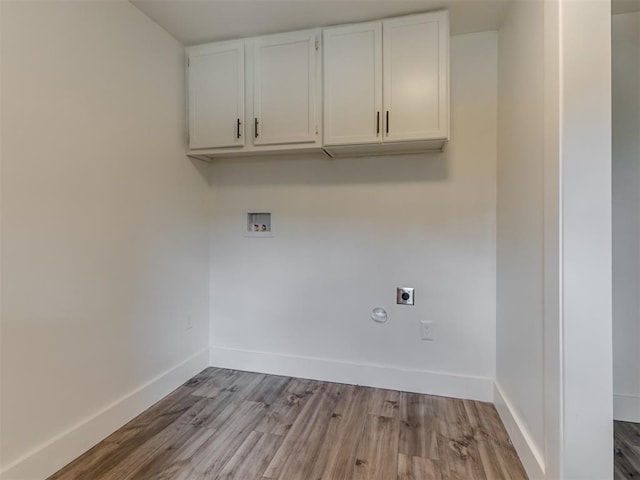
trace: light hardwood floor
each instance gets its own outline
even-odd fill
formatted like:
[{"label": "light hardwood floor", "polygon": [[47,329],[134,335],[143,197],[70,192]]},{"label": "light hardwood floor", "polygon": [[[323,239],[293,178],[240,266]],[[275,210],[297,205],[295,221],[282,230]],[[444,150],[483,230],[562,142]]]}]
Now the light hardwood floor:
[{"label": "light hardwood floor", "polygon": [[614,421],[614,476],[615,480],[640,479],[640,424]]},{"label": "light hardwood floor", "polygon": [[141,479],[191,480],[212,479],[262,480],[319,480],[526,479],[526,475],[494,407],[486,403],[229,370],[209,368],[52,476],[49,480],[118,480]]}]

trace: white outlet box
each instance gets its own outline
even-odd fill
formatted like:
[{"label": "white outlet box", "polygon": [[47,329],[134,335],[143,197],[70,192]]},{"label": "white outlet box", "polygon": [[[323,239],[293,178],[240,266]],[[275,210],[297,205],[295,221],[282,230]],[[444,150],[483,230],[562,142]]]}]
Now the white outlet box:
[{"label": "white outlet box", "polygon": [[272,219],[272,214],[270,210],[260,209],[246,212],[246,219],[244,236],[249,237],[274,237],[274,227]]},{"label": "white outlet box", "polygon": [[421,339],[424,340],[428,341],[432,341],[434,340],[433,335],[433,322],[431,321],[421,321]]}]

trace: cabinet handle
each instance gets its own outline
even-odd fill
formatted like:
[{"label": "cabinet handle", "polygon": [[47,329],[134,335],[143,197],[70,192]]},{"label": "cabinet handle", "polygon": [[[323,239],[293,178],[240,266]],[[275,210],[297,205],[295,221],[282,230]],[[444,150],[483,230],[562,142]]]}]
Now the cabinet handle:
[{"label": "cabinet handle", "polygon": [[236,123],[237,129],[237,139],[241,138],[241,122],[239,118],[237,120],[237,125]]},{"label": "cabinet handle", "polygon": [[258,138],[259,134],[258,131],[258,127],[259,123],[257,117],[254,117],[254,137],[257,138]]},{"label": "cabinet handle", "polygon": [[380,133],[380,111],[377,111],[376,129],[376,135],[377,137]]},{"label": "cabinet handle", "polygon": [[388,137],[389,131],[389,110],[387,110],[386,113],[386,133]]}]

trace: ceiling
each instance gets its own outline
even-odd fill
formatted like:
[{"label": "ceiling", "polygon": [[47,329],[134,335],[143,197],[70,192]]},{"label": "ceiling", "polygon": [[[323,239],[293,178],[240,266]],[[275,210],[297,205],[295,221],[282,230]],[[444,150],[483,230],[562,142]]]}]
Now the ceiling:
[{"label": "ceiling", "polygon": [[356,22],[445,8],[449,9],[451,34],[460,34],[498,29],[506,9],[512,0],[223,0],[129,0],[138,8],[186,46],[201,43],[316,27]]},{"label": "ceiling", "polygon": [[[513,0],[129,0],[138,8],[186,46],[202,43],[317,27],[364,21],[445,8],[450,11],[450,30],[453,35],[499,29],[506,10]],[[640,0],[612,0],[612,14],[640,11]]]}]

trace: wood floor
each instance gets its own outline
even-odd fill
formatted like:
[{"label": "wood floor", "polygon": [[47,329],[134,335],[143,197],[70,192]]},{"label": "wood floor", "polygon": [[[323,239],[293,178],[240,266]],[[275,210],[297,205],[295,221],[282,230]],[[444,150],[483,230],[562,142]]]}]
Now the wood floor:
[{"label": "wood floor", "polygon": [[526,479],[526,475],[493,406],[485,403],[244,372],[211,368],[204,371],[51,477],[50,480],[118,480],[141,479],[191,480],[212,479],[267,480],[319,480]]},{"label": "wood floor", "polygon": [[640,479],[640,424],[626,422],[614,421],[614,476],[615,480],[632,479]]}]

